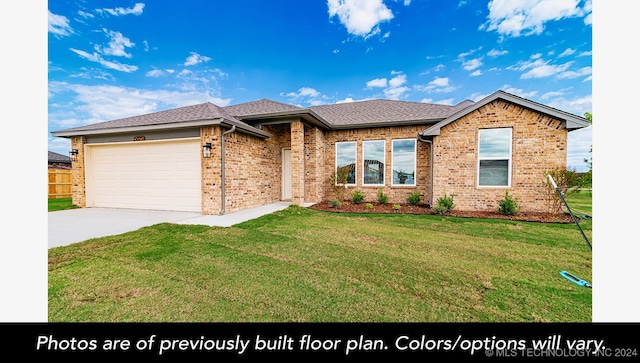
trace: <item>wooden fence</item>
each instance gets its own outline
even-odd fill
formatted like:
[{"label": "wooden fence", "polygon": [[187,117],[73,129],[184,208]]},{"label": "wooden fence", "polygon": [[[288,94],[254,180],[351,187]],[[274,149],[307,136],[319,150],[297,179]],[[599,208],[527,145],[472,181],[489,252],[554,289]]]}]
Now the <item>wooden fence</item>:
[{"label": "wooden fence", "polygon": [[59,169],[48,169],[48,198],[72,198],[72,177],[71,170]]}]

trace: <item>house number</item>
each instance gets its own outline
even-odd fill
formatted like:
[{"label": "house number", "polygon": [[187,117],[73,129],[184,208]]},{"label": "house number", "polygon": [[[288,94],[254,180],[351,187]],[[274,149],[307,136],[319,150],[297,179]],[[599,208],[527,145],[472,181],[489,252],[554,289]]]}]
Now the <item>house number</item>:
[{"label": "house number", "polygon": [[133,139],[133,141],[143,141],[145,140],[145,136],[135,136]]}]

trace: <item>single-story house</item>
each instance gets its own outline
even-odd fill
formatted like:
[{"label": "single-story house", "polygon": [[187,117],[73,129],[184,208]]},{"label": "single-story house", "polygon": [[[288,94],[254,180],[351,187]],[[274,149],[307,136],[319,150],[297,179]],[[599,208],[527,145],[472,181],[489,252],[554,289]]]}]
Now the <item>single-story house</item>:
[{"label": "single-story house", "polygon": [[465,101],[453,106],[381,99],[315,106],[304,108],[265,99],[223,107],[205,103],[52,132],[53,136],[70,138],[74,155],[73,168],[73,204],[80,207],[102,207],[194,211],[207,215],[228,213],[283,200],[299,205],[334,199],[335,175],[341,170],[348,170],[346,181],[348,192],[359,189],[365,193],[366,200],[375,202],[378,189],[382,188],[392,203],[403,203],[408,195],[418,189],[424,202],[433,206],[438,196],[455,194],[456,210],[495,210],[506,191],[518,198],[522,211],[546,211],[545,195],[541,191],[546,171],[566,167],[568,132],[590,125],[585,118],[498,90],[478,102]]},{"label": "single-story house", "polygon": [[56,152],[48,151],[48,169],[64,169],[66,170],[71,169],[72,164],[71,161],[71,157],[57,153]]}]

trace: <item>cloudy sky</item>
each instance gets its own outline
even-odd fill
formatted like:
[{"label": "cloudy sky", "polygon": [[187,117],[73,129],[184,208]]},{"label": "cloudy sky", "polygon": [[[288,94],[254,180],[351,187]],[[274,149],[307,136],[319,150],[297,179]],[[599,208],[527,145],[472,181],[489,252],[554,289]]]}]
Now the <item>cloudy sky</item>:
[{"label": "cloudy sky", "polygon": [[[580,116],[592,111],[592,0],[471,1],[467,0],[437,1],[433,0],[223,1],[72,1],[48,2],[48,132],[56,130],[209,101],[224,106],[265,98],[303,106],[379,98],[454,105],[466,99],[476,101],[500,89]],[[591,141],[591,128],[569,134],[568,167],[583,170]],[[49,136],[49,150],[67,154],[70,147],[69,141]]]}]

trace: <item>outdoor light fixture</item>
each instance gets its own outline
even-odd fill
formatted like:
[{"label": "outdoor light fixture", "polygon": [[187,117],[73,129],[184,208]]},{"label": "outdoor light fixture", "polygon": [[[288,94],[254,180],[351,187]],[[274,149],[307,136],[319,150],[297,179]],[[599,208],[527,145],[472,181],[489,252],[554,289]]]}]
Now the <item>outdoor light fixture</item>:
[{"label": "outdoor light fixture", "polygon": [[69,152],[71,161],[77,161],[77,159],[78,149],[73,149]]},{"label": "outdoor light fixture", "polygon": [[203,158],[209,158],[211,155],[212,144],[210,143],[205,143],[203,146]]}]

